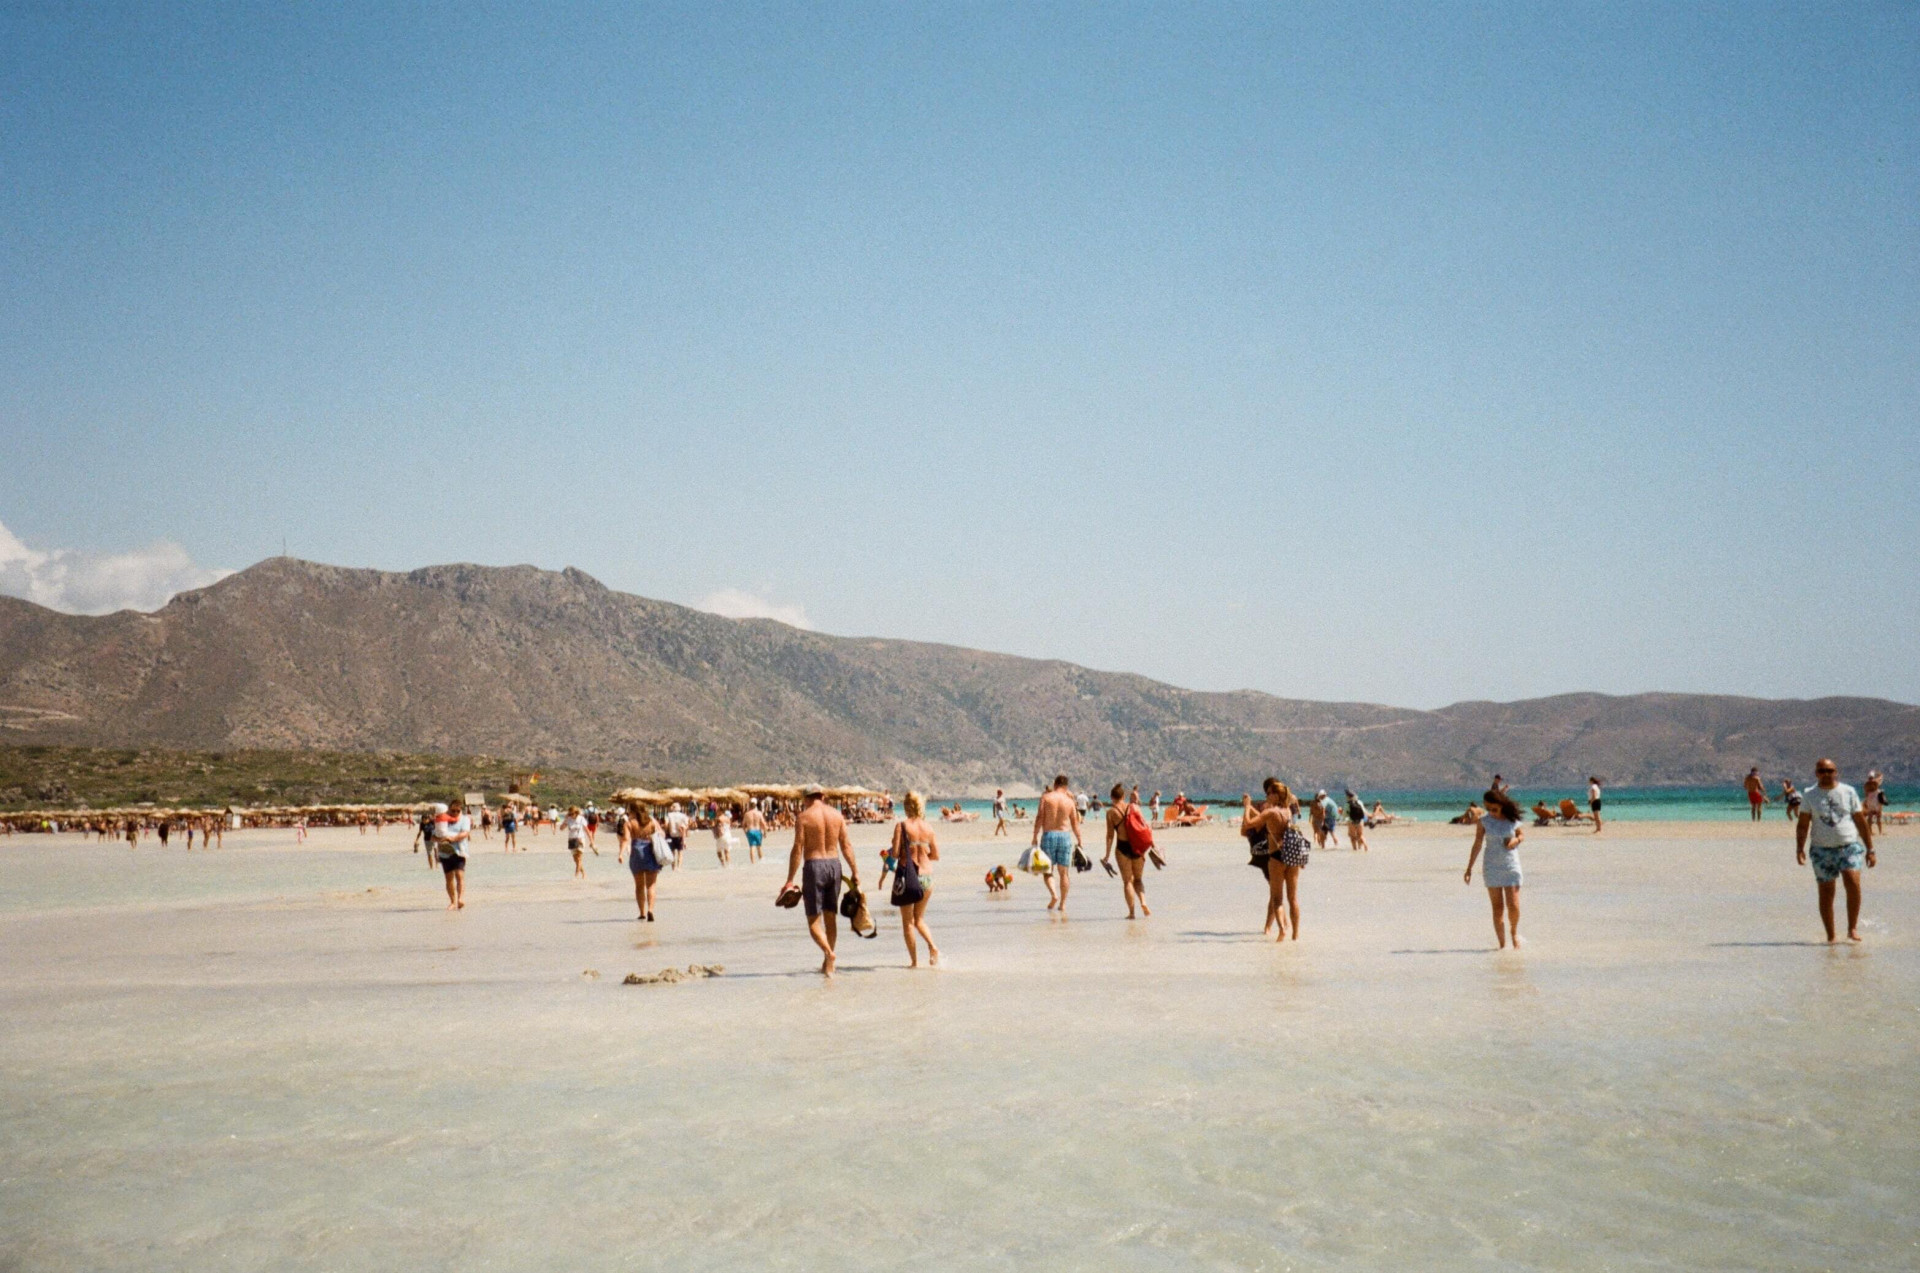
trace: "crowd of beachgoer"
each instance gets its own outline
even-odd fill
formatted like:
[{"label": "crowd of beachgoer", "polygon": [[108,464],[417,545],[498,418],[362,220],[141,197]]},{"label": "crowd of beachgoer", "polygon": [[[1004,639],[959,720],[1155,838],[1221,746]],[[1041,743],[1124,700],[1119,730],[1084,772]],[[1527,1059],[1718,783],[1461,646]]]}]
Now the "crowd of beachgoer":
[{"label": "crowd of beachgoer", "polygon": [[[429,805],[414,821],[414,848],[443,873],[449,910],[465,909],[465,874],[477,831],[486,840],[497,826],[505,853],[526,850],[519,837],[544,827],[564,836],[577,878],[585,878],[584,854],[599,855],[600,832],[610,830],[634,882],[638,920],[654,923],[659,876],[680,869],[692,834],[709,832],[719,866],[730,866],[743,837],[748,862],[761,861],[768,832],[791,827],[794,836],[778,906],[804,906],[810,934],[823,954],[822,973],[833,975],[840,917],[862,932],[872,924],[847,828],[851,820],[887,820],[894,808],[891,796],[832,804],[819,786],[807,786],[798,799],[654,804],[622,800],[604,811],[595,804],[539,807],[524,798],[511,798],[498,810],[456,802]],[[1101,868],[1119,880],[1128,919],[1149,917],[1146,868],[1166,866],[1153,832],[1210,823],[1213,813],[1181,792],[1163,806],[1160,791],[1143,801],[1138,787],[1114,784],[1104,805],[1059,775],[1039,799],[1031,817],[1030,843],[1018,866],[1046,884],[1048,912],[1064,917],[1074,875],[1093,868],[1083,842],[1088,815],[1104,812]],[[1304,799],[1278,778],[1267,779],[1259,801],[1243,794],[1238,829],[1265,884],[1263,933],[1280,942],[1301,937],[1300,880],[1314,853],[1337,845],[1343,823],[1350,851],[1369,851],[1365,830],[1397,821],[1377,800],[1371,809],[1351,787],[1337,800],[1323,787]],[[1882,774],[1870,771],[1860,792],[1840,781],[1833,761],[1821,759],[1809,788],[1781,779],[1781,797],[1795,828],[1797,862],[1814,867],[1819,913],[1830,942],[1837,940],[1834,900],[1845,891],[1848,940],[1860,941],[1861,870],[1877,864],[1873,837],[1882,830],[1888,800]],[[1535,826],[1602,824],[1602,781],[1590,778],[1585,814],[1570,800],[1536,800],[1526,812],[1498,773],[1482,796],[1451,822],[1475,829],[1464,878],[1471,884],[1476,863],[1488,893],[1498,947],[1519,946],[1522,876],[1519,852],[1529,811]],[[79,831],[99,840],[169,844],[176,833],[191,847],[218,848],[228,828],[289,824],[303,842],[310,822],[377,832],[396,817],[391,811],[226,812],[48,819],[29,829]],[[894,881],[888,900],[899,912],[910,965],[918,967],[921,944],[931,965],[940,958],[925,917],[940,849],[921,794],[909,791],[880,863],[879,888]],[[1000,790],[992,803],[995,836],[1010,835],[1009,823],[1028,819]],[[1756,819],[1771,800],[1756,766],[1743,783]],[[989,893],[1005,894],[1012,874],[1001,864],[986,873]],[[957,803],[938,812],[946,822],[973,818]]]}]

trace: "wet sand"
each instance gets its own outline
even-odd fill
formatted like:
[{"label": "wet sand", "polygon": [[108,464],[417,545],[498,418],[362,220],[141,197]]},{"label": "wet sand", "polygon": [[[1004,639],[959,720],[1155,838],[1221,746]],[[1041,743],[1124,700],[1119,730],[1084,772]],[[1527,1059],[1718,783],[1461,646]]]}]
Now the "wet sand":
[{"label": "wet sand", "polygon": [[[879,940],[843,940],[840,978],[825,985],[798,915],[771,906],[785,858],[717,870],[707,836],[692,837],[687,870],[663,877],[657,924],[635,924],[629,879],[606,844],[581,883],[554,835],[509,858],[483,842],[458,915],[402,832],[239,833],[214,853],[34,836],[0,842],[0,1269],[841,1267],[1296,1268],[1887,1268],[1920,1261],[1920,1079],[1919,832],[1893,829],[1868,884],[1864,945],[1827,948],[1785,822],[1627,825],[1528,833],[1523,952],[1494,953],[1484,889],[1460,883],[1470,833],[1433,824],[1376,830],[1372,854],[1317,853],[1304,878],[1305,940],[1278,946],[1258,938],[1264,886],[1223,829],[1165,832],[1169,869],[1148,875],[1154,918],[1127,923],[1116,881],[1079,875],[1066,921],[1049,918],[1036,880],[989,899],[980,876],[1024,845],[949,826],[929,918],[947,966],[909,974],[894,913],[878,906]],[[722,963],[725,976],[676,986],[622,986],[623,975]],[[885,828],[857,832],[869,878]]]}]

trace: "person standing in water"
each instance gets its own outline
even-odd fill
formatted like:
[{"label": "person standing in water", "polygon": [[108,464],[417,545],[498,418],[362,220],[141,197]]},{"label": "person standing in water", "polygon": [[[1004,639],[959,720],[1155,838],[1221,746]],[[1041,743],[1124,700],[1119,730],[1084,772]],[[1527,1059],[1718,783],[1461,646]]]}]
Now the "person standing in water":
[{"label": "person standing in water", "polygon": [[1744,786],[1750,806],[1750,820],[1757,822],[1762,819],[1763,808],[1769,801],[1757,766],[1751,768],[1744,781]]},{"label": "person standing in water", "polygon": [[744,820],[744,825],[750,863],[760,861],[763,856],[762,847],[767,827],[766,819],[757,801],[748,804]]},{"label": "person standing in water", "polygon": [[1485,852],[1482,868],[1482,879],[1489,895],[1494,929],[1500,948],[1507,948],[1509,934],[1516,949],[1522,944],[1519,932],[1522,873],[1517,850],[1524,837],[1521,810],[1505,791],[1490,789],[1484,795],[1487,811],[1479,821],[1464,878],[1471,885],[1474,862]]},{"label": "person standing in water", "polygon": [[1116,850],[1119,858],[1118,871],[1122,884],[1128,919],[1134,919],[1136,902],[1142,914],[1151,917],[1145,901],[1143,869],[1145,864],[1145,851],[1135,852],[1130,844],[1126,828],[1127,809],[1134,807],[1127,799],[1123,784],[1115,783],[1110,792],[1111,802],[1105,814],[1105,847],[1102,862],[1111,871]]},{"label": "person standing in water", "polygon": [[1040,798],[1030,847],[1037,847],[1044,851],[1053,868],[1050,874],[1043,876],[1050,898],[1047,910],[1057,910],[1063,915],[1069,888],[1073,852],[1081,847],[1081,822],[1069,786],[1068,776],[1057,775],[1051,788]]},{"label": "person standing in water", "polygon": [[586,821],[579,806],[572,806],[569,810],[563,824],[566,835],[566,842],[573,861],[575,878],[585,878],[583,862],[583,853],[586,846],[587,829]]},{"label": "person standing in water", "polygon": [[1782,799],[1785,806],[1786,815],[1789,822],[1797,824],[1803,801],[1802,795],[1795,787],[1790,779],[1782,778]]},{"label": "person standing in water", "polygon": [[992,813],[995,820],[995,826],[991,836],[1010,835],[1006,820],[1007,804],[1003,789],[997,789],[992,804]]},{"label": "person standing in water", "polygon": [[1803,806],[1796,828],[1796,862],[1803,866],[1809,862],[1809,849],[1816,879],[1818,908],[1829,944],[1836,941],[1834,898],[1836,881],[1844,885],[1847,902],[1847,940],[1861,942],[1858,925],[1862,896],[1861,869],[1877,866],[1871,822],[1856,791],[1849,785],[1838,781],[1837,765],[1824,757],[1815,763],[1817,785],[1804,793]]},{"label": "person standing in water", "polygon": [[723,867],[730,866],[730,858],[733,845],[732,816],[730,809],[722,809],[715,817],[712,829],[718,863]]},{"label": "person standing in water", "polygon": [[858,870],[843,814],[825,801],[823,788],[809,785],[803,790],[804,805],[795,822],[795,836],[789,862],[789,874],[776,900],[797,890],[806,910],[809,933],[824,955],[820,972],[829,979],[835,974],[838,908],[842,879],[841,865],[844,859],[853,886],[858,887]]},{"label": "person standing in water", "polygon": [[664,823],[673,869],[677,872],[685,847],[685,839],[689,826],[689,820],[678,802],[673,802]]},{"label": "person standing in water", "polygon": [[636,802],[629,805],[628,815],[621,825],[621,845],[634,881],[639,921],[654,922],[653,904],[658,876],[663,866],[656,837],[658,828],[649,807]]},{"label": "person standing in water", "polygon": [[435,804],[434,821],[434,858],[443,871],[445,887],[449,898],[448,909],[464,909],[464,875],[467,864],[466,849],[472,833],[471,820],[458,805]]},{"label": "person standing in water", "polygon": [[1346,811],[1350,851],[1368,851],[1369,847],[1364,834],[1366,815],[1364,804],[1350,787],[1344,790],[1346,802]]},{"label": "person standing in water", "polygon": [[1596,776],[1589,776],[1588,798],[1594,833],[1599,833],[1602,827],[1602,809],[1603,797],[1601,780]]},{"label": "person standing in water", "polygon": [[1254,843],[1263,837],[1268,848],[1266,868],[1269,890],[1263,934],[1278,928],[1277,943],[1287,940],[1290,933],[1298,941],[1300,922],[1298,896],[1299,874],[1310,862],[1311,843],[1295,824],[1299,804],[1285,783],[1271,776],[1263,782],[1264,802],[1258,809],[1244,795],[1241,833]]},{"label": "person standing in water", "polygon": [[930,965],[938,967],[940,954],[925,923],[925,914],[933,882],[928,865],[940,857],[935,832],[924,819],[924,799],[919,793],[909,790],[904,797],[902,821],[896,824],[891,848],[897,874],[891,901],[900,911],[903,936],[912,969],[919,967],[915,933],[926,943]]}]

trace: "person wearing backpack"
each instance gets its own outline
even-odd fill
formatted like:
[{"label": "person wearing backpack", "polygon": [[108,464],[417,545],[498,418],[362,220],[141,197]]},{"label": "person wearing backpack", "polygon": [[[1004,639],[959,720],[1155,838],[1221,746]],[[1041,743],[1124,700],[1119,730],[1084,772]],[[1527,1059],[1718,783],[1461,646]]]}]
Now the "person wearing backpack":
[{"label": "person wearing backpack", "polygon": [[1146,861],[1146,846],[1151,844],[1151,830],[1147,831],[1146,844],[1136,849],[1130,834],[1130,824],[1144,824],[1137,804],[1127,799],[1124,785],[1116,783],[1110,791],[1111,803],[1106,812],[1106,848],[1101,863],[1111,871],[1116,850],[1119,858],[1118,868],[1130,920],[1134,918],[1136,901],[1142,914],[1151,917],[1145,901],[1143,871]]}]

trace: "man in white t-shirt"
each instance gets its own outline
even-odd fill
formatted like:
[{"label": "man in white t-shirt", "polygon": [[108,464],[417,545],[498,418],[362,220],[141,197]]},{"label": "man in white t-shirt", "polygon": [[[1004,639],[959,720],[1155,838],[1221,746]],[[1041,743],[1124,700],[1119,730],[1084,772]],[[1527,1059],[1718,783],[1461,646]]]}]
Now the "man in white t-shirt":
[{"label": "man in white t-shirt", "polygon": [[673,869],[677,871],[685,846],[685,838],[690,825],[688,817],[683,811],[679,803],[673,803],[665,820],[665,825],[669,848],[672,856]]},{"label": "man in white t-shirt", "polygon": [[1832,760],[1823,758],[1816,762],[1817,786],[1806,789],[1796,830],[1796,862],[1807,865],[1810,850],[1817,886],[1819,912],[1830,944],[1837,939],[1833,909],[1836,880],[1845,886],[1848,914],[1847,935],[1850,941],[1859,942],[1858,924],[1861,901],[1861,866],[1871,868],[1877,865],[1870,824],[1855,788],[1838,781],[1837,767]]}]

